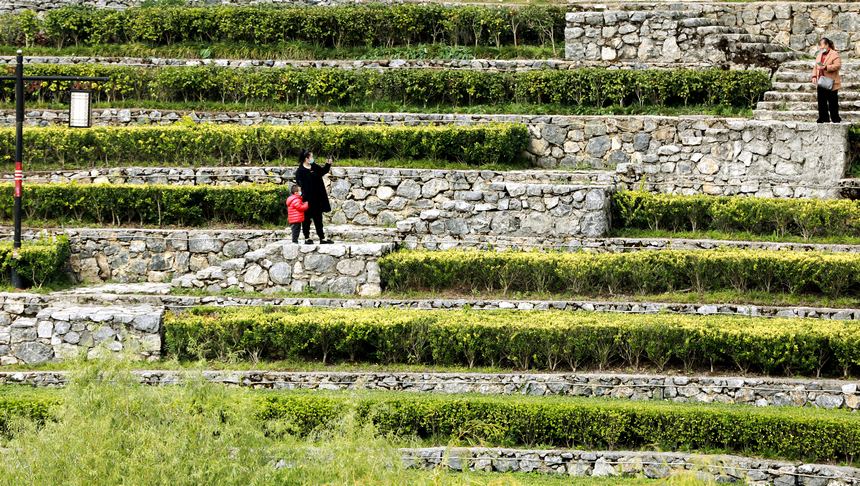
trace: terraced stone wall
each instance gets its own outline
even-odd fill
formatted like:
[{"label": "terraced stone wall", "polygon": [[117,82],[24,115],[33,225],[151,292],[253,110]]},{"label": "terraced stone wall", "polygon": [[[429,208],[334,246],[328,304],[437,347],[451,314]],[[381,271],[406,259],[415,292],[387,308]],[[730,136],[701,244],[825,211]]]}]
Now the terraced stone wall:
[{"label": "terraced stone wall", "polygon": [[[762,197],[838,197],[838,182],[846,173],[849,163],[848,126],[820,126],[816,124],[697,116],[673,117],[649,116],[614,116],[476,115],[382,113],[195,113],[106,109],[93,115],[102,125],[170,124],[190,115],[195,121],[246,125],[311,123],[368,125],[383,123],[396,125],[445,124],[472,124],[490,122],[525,123],[529,128],[531,141],[526,154],[538,167],[553,169],[613,169],[620,187],[636,188],[646,186],[649,190],[672,193],[702,193],[720,195],[746,195]],[[55,111],[34,111],[27,114],[30,124],[47,125],[63,123],[63,115]],[[383,226],[394,221],[381,207],[376,214],[350,216],[343,221],[377,218]],[[12,119],[11,112],[0,112],[0,124]],[[403,178],[393,172],[386,175],[399,180]]]},{"label": "terraced stone wall", "polygon": [[377,243],[314,245],[298,245],[290,242],[290,236],[285,231],[215,231],[92,229],[90,230],[66,230],[72,244],[71,269],[76,277],[85,282],[99,282],[109,280],[121,282],[171,282],[176,286],[214,291],[233,289],[248,291],[301,291],[311,289],[321,292],[374,295],[381,292],[378,258],[394,249],[394,243]]},{"label": "terraced stone wall", "polygon": [[751,34],[760,34],[769,37],[770,41],[801,52],[812,53],[820,36],[827,36],[835,42],[837,49],[854,56],[860,55],[860,4],[850,1],[818,2],[724,2],[656,3],[635,1],[620,3],[596,4],[577,2],[570,6],[572,11],[591,11],[599,9],[622,10],[680,10],[716,20],[722,25],[744,29]]},{"label": "terraced stone wall", "polygon": [[47,302],[33,302],[34,306],[20,301],[4,302],[0,315],[0,365],[23,364],[35,364],[74,358],[84,354],[87,358],[101,357],[113,354],[124,357],[153,360],[160,357],[161,341],[160,331],[163,308],[148,305],[91,307]]}]

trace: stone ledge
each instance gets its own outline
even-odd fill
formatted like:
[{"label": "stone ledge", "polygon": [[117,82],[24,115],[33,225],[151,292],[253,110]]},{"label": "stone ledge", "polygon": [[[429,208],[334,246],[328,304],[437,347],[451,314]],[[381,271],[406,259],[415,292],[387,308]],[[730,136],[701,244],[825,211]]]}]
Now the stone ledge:
[{"label": "stone ledge", "polygon": [[860,320],[860,308],[828,308],[804,306],[785,307],[744,304],[697,304],[584,300],[534,300],[461,298],[456,299],[325,298],[321,297],[264,297],[198,296],[169,295],[171,285],[164,283],[144,283],[140,284],[109,284],[96,287],[86,287],[54,293],[49,297],[36,294],[0,293],[0,303],[23,309],[24,304],[35,311],[51,302],[65,301],[93,305],[102,305],[109,303],[146,304],[164,306],[172,310],[179,310],[194,306],[292,306],[338,308],[456,309],[467,308],[477,310],[549,310],[638,314],[670,313],[692,315],[725,315],[732,316],[853,320]]},{"label": "stone ledge", "polygon": [[164,308],[143,304],[126,306],[110,305],[106,306],[54,305],[33,309],[35,302],[31,300],[27,306],[5,302],[0,313],[0,364],[36,364],[73,358],[83,354],[88,358],[104,357],[113,354],[152,360],[160,357],[161,345],[161,321]]},{"label": "stone ledge", "polygon": [[[587,397],[638,400],[663,400],[681,403],[716,403],[769,406],[815,407],[829,409],[860,410],[860,394],[857,381],[731,376],[687,376],[611,373],[462,373],[361,371],[347,372],[314,371],[302,372],[269,371],[265,370],[241,371],[209,370],[201,372],[204,379],[215,383],[260,389],[291,390],[355,390],[400,391],[423,393],[552,396]],[[60,371],[19,371],[15,372],[0,372],[0,384],[18,384],[34,386],[62,386],[67,382],[68,373]],[[175,385],[196,372],[170,370],[139,370],[133,372],[144,385]]]},{"label": "stone ledge", "polygon": [[707,481],[757,484],[792,485],[797,484],[860,485],[860,469],[830,465],[801,463],[726,455],[707,455],[670,452],[630,451],[592,451],[570,450],[485,448],[481,447],[465,448],[432,447],[426,448],[401,449],[406,467],[432,469],[443,465],[454,471],[523,472],[589,477],[644,476],[651,479],[666,478],[675,473],[692,473]]}]

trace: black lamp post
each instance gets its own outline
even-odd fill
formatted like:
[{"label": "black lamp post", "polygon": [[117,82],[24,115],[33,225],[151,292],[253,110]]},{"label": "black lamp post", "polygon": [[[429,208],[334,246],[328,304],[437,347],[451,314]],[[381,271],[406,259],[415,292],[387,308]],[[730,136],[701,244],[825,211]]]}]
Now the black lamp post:
[{"label": "black lamp post", "polygon": [[[16,136],[14,180],[14,197],[13,218],[14,222],[13,251],[21,247],[22,200],[23,184],[23,143],[24,107],[24,81],[38,81],[101,82],[110,80],[106,77],[43,76],[34,76],[30,77],[24,76],[23,51],[17,50],[16,63],[14,76],[0,76],[0,81],[15,81]],[[23,282],[20,276],[13,267],[11,271],[11,282],[14,288],[23,288]],[[86,125],[77,124],[71,124],[73,118],[70,112],[70,126],[85,127],[90,125],[88,114]],[[89,100],[87,96],[86,108],[89,109]]]}]

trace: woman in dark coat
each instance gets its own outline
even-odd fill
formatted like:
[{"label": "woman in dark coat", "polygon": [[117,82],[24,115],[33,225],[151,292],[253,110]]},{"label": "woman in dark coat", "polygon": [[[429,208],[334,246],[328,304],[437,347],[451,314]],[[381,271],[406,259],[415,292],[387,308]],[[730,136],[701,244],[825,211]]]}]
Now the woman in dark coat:
[{"label": "woman in dark coat", "polygon": [[303,149],[299,158],[299,166],[296,172],[296,182],[302,189],[303,200],[308,203],[308,209],[305,213],[305,217],[302,227],[306,244],[314,244],[310,236],[310,224],[312,219],[321,244],[330,244],[334,242],[325,238],[323,222],[323,213],[330,212],[331,208],[323,178],[330,170],[332,163],[332,158],[327,159],[326,163],[323,167],[315,163],[312,152]]}]

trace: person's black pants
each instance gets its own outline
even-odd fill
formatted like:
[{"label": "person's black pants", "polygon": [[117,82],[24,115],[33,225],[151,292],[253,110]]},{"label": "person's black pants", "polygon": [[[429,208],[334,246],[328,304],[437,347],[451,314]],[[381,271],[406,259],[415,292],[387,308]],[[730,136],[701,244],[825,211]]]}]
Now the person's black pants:
[{"label": "person's black pants", "polygon": [[302,229],[303,223],[290,223],[292,240],[295,243],[299,242],[298,241],[299,236]]},{"label": "person's black pants", "polygon": [[309,211],[304,214],[305,218],[302,224],[302,228],[305,239],[310,239],[310,225],[312,220],[316,231],[320,241],[325,240],[323,222],[323,212],[311,212]]},{"label": "person's black pants", "polygon": [[838,91],[825,89],[819,86],[817,89],[818,113],[818,123],[826,123],[831,122],[836,123],[840,123],[841,119],[839,115],[838,104]]}]

